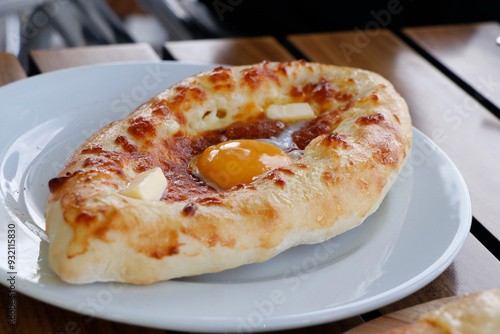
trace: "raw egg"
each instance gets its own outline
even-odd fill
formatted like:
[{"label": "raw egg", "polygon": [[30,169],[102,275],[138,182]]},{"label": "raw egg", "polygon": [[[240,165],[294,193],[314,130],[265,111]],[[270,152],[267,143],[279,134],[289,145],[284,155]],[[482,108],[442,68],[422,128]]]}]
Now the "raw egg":
[{"label": "raw egg", "polygon": [[270,170],[289,165],[294,161],[282,150],[278,147],[269,143],[263,141],[243,139],[223,142],[209,147],[195,160],[196,168],[203,178],[210,183],[223,190],[227,190],[238,184],[249,184],[262,174]]}]

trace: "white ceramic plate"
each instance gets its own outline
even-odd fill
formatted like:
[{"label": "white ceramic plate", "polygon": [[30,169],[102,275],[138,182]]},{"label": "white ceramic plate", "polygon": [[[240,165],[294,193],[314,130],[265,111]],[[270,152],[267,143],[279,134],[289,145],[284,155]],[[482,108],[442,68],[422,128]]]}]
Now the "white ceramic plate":
[{"label": "white ceramic plate", "polygon": [[[45,235],[44,206],[48,192],[47,181],[55,176],[71,153],[92,133],[111,121],[123,117],[140,104],[177,81],[213,66],[165,62],[122,64],[75,68],[37,76],[0,88],[0,222],[0,282],[6,286],[8,277],[15,276],[15,290],[45,302],[88,315],[111,320],[157,328],[204,332],[242,332],[287,329],[337,320],[372,310],[407,296],[431,281],[448,267],[459,251],[468,234],[471,218],[470,200],[464,181],[450,160],[427,138],[418,131],[414,131],[414,148],[410,159],[378,211],[367,219],[361,226],[321,244],[295,247],[264,263],[248,265],[225,272],[163,282],[147,286],[136,286],[112,283],[77,286],[64,283],[49,269],[47,262],[48,241]],[[8,268],[7,240],[15,240],[16,248],[14,268]]]}]

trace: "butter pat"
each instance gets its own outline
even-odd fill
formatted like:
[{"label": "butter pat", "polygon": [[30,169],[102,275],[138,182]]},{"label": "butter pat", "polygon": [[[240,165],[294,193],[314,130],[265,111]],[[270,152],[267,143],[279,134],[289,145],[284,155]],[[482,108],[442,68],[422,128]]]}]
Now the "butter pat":
[{"label": "butter pat", "polygon": [[167,181],[162,171],[159,167],[157,167],[139,174],[129,184],[129,185],[120,192],[122,195],[137,199],[147,200],[151,201],[160,200],[167,186]]},{"label": "butter pat", "polygon": [[287,122],[294,122],[313,119],[315,115],[313,110],[308,103],[289,103],[291,104],[279,105],[272,105],[267,108],[266,112],[266,116],[271,119],[275,119],[280,120]]}]

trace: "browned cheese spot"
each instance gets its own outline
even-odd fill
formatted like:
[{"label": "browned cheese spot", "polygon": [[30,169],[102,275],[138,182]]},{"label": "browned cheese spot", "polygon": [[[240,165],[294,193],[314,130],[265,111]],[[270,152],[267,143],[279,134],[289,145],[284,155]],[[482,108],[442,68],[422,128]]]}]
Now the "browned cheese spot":
[{"label": "browned cheese spot", "polygon": [[356,121],[357,124],[361,125],[378,124],[386,119],[385,118],[382,114],[379,113],[379,114],[370,115],[366,116],[360,116]]},{"label": "browned cheese spot", "polygon": [[306,100],[307,102],[312,101],[316,102],[321,105],[325,103],[334,99],[336,91],[332,84],[323,77],[319,82],[306,84],[302,89],[302,90],[307,97]]},{"label": "browned cheese spot", "polygon": [[167,105],[167,102],[164,100],[157,100],[151,105],[152,113],[155,116],[159,116],[161,117],[166,116],[170,114],[170,110]]},{"label": "browned cheese spot", "polygon": [[264,67],[254,67],[248,68],[242,71],[243,76],[242,80],[243,84],[249,87],[250,89],[255,90],[259,88],[263,83],[268,83],[273,82],[277,85],[280,85],[280,81],[274,70]]},{"label": "browned cheese spot", "polygon": [[128,140],[126,136],[120,135],[115,140],[115,144],[120,145],[124,152],[130,153],[134,153],[139,152],[139,150],[136,145],[131,144]]},{"label": "browned cheese spot", "polygon": [[281,176],[279,172],[280,171],[278,168],[267,173],[263,178],[263,179],[270,180],[282,189],[284,189],[286,185],[286,183],[284,179]]},{"label": "browned cheese spot", "polygon": [[209,80],[212,85],[214,91],[230,91],[228,92],[234,91],[236,87],[236,83],[229,68],[217,67],[212,72],[209,76]]},{"label": "browned cheese spot", "polygon": [[344,135],[336,133],[330,133],[332,134],[328,134],[323,138],[322,142],[325,146],[330,147],[335,149],[339,148],[346,149],[352,147],[352,145],[345,139],[348,138]]},{"label": "browned cheese spot", "polygon": [[130,121],[131,125],[128,127],[127,132],[135,138],[138,139],[144,139],[148,137],[154,137],[156,134],[156,128],[154,124],[149,120],[144,117],[137,117]]},{"label": "browned cheese spot", "polygon": [[335,94],[335,99],[339,101],[350,101],[353,97],[353,95],[349,93],[343,92],[337,92],[339,93]]},{"label": "browned cheese spot", "polygon": [[195,202],[199,203],[198,204],[206,206],[213,205],[217,205],[222,203],[222,199],[217,197],[203,197],[205,198],[201,198]]},{"label": "browned cheese spot", "polygon": [[168,108],[172,113],[175,117],[179,124],[183,125],[187,125],[187,120],[184,114],[184,109],[194,105],[199,105],[208,99],[208,93],[204,90],[198,87],[194,86],[179,86],[175,88],[176,94],[173,98],[166,103]]},{"label": "browned cheese spot", "polygon": [[101,167],[106,168],[110,167],[115,169],[119,167],[120,167],[115,161],[111,160],[106,160],[98,158],[90,157],[83,162],[82,166],[83,168],[92,167],[97,168]]}]

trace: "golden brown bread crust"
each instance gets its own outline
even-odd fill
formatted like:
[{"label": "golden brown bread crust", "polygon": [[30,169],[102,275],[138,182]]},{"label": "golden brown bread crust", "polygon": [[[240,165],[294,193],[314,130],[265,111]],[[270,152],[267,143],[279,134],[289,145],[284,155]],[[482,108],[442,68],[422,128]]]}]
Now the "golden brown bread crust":
[{"label": "golden brown bread crust", "polygon": [[[287,63],[269,63],[225,69],[218,68],[184,80],[144,104],[127,117],[100,130],[77,150],[58,177],[49,182],[51,192],[46,210],[47,228],[50,241],[50,267],[63,279],[74,284],[101,281],[117,281],[143,284],[178,277],[219,271],[248,263],[264,261],[297,244],[321,242],[358,225],[377,208],[409,155],[412,135],[411,122],[406,104],[388,81],[374,73],[357,69],[295,61]],[[303,156],[292,165],[266,173],[250,186],[235,187],[221,194],[196,180],[186,169],[191,157],[210,145],[235,137],[255,138],[281,130],[282,124],[264,119],[265,111],[270,104],[308,102],[318,116],[292,136],[300,148],[305,148]],[[137,174],[154,167],[161,167],[169,183],[161,201],[137,200],[118,194]]]},{"label": "golden brown bread crust", "polygon": [[438,328],[431,324],[423,322],[419,323],[416,323],[392,329],[378,334],[446,334],[448,333],[442,330],[443,329]]},{"label": "golden brown bread crust", "polygon": [[379,333],[382,334],[489,334],[500,333],[500,290],[495,289],[473,293],[461,296],[452,302],[445,304],[439,308],[423,314],[416,323],[396,328]]}]

